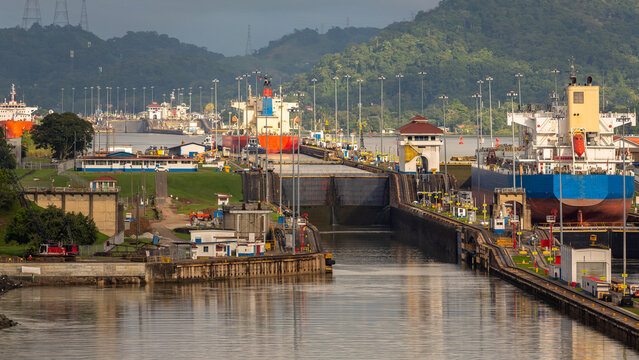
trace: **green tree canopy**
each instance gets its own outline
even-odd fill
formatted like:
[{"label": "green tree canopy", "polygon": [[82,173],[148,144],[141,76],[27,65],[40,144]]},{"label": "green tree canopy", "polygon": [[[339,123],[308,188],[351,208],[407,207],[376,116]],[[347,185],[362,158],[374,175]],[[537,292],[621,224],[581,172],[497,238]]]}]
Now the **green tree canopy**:
[{"label": "green tree canopy", "polygon": [[[44,241],[71,242],[81,245],[86,245],[93,244],[97,238],[98,231],[94,221],[90,218],[81,214],[71,213],[66,214],[60,209],[54,206],[50,206],[45,209],[34,208],[31,213],[25,209],[20,209],[11,221],[7,228],[5,235],[5,241],[9,242],[14,241],[20,244],[25,244],[38,245]],[[38,219],[33,219],[32,214],[38,217]]]},{"label": "green tree canopy", "polygon": [[93,138],[93,128],[91,123],[70,112],[60,114],[53,113],[46,116],[39,125],[35,125],[31,131],[34,142],[38,148],[43,148],[50,147],[53,151],[55,157],[59,159],[66,159],[74,154],[74,150],[78,153],[82,152],[91,145]]}]

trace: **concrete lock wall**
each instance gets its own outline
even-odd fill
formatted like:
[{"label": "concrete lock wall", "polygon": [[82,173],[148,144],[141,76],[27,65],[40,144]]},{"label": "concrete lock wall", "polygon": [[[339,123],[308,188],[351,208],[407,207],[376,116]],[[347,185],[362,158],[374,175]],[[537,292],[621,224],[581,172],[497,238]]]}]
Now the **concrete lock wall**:
[{"label": "concrete lock wall", "polygon": [[116,235],[118,228],[118,193],[107,193],[84,191],[78,191],[72,192],[49,190],[43,190],[31,191],[27,190],[25,194],[28,199],[35,202],[39,206],[45,208],[51,205],[62,209],[65,213],[70,212],[80,213],[93,219],[99,231],[109,236]]},{"label": "concrete lock wall", "polygon": [[[301,178],[300,188],[301,197],[300,202],[302,206],[322,206],[329,205],[352,206],[373,206],[382,207],[388,205],[389,201],[388,190],[388,178],[384,176],[310,176]],[[282,177],[282,200],[283,204],[289,204],[292,200],[292,179],[289,177]]]},{"label": "concrete lock wall", "polygon": [[118,263],[109,262],[97,263],[71,263],[67,262],[59,263],[48,263],[28,262],[26,263],[0,263],[0,274],[5,274],[14,279],[29,280],[39,283],[91,283],[106,278],[119,279],[120,281],[135,282],[139,282],[144,281],[146,272],[145,263],[130,263],[126,262]]}]

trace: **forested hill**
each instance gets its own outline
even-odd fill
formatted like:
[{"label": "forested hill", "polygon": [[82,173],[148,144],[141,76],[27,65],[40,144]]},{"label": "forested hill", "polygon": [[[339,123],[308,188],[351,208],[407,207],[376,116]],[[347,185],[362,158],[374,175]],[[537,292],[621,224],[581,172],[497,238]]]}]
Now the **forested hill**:
[{"label": "forested hill", "polygon": [[[314,77],[322,80],[317,85],[319,102],[328,104],[326,118],[331,111],[335,74],[343,78],[339,83],[340,93],[345,91],[344,75],[364,79],[363,88],[364,104],[379,104],[380,90],[379,74],[385,76],[385,105],[391,120],[398,107],[398,82],[396,75],[401,73],[402,107],[408,116],[421,110],[421,77],[417,73],[425,70],[425,99],[428,116],[441,117],[439,95],[446,93],[454,110],[450,119],[458,123],[474,123],[475,100],[470,96],[480,90],[477,80],[492,76],[493,100],[497,105],[504,103],[507,90],[517,90],[516,72],[525,75],[521,79],[522,99],[524,103],[543,102],[554,88],[554,76],[550,71],[556,68],[562,71],[558,76],[560,88],[567,80],[570,58],[575,57],[579,82],[585,82],[586,76],[592,75],[597,85],[602,85],[605,77],[607,110],[634,108],[639,100],[637,93],[639,79],[639,0],[443,0],[438,7],[430,11],[419,13],[413,21],[395,23],[382,30],[379,35],[366,43],[350,47],[339,53],[324,56],[311,72],[297,78],[292,86],[312,91],[310,79]],[[487,102],[488,83],[483,85],[485,106]],[[375,129],[376,125],[373,121],[368,126]],[[368,109],[371,115],[376,110]]]},{"label": "forested hill", "polygon": [[[319,34],[313,30],[300,30],[271,43],[251,56],[225,57],[201,47],[183,43],[174,38],[154,32],[129,32],[121,37],[104,40],[77,27],[40,26],[36,25],[28,30],[17,28],[0,29],[0,95],[0,100],[7,96],[11,82],[17,85],[20,98],[24,96],[29,104],[59,110],[61,106],[63,87],[65,110],[70,110],[72,105],[72,88],[75,88],[76,104],[84,99],[84,87],[113,87],[112,96],[116,96],[118,86],[123,97],[124,88],[128,88],[129,103],[133,102],[132,88],[136,88],[138,106],[141,110],[142,87],[147,87],[147,101],[150,96],[150,87],[154,86],[155,100],[161,99],[162,94],[168,94],[172,88],[193,88],[193,107],[199,110],[199,86],[203,87],[204,94],[209,94],[213,78],[219,78],[219,99],[222,104],[236,93],[236,76],[257,69],[273,75],[286,81],[296,74],[311,69],[324,54],[342,51],[349,43],[366,41],[377,33],[379,29],[363,28],[330,29],[326,34]],[[82,106],[75,111],[84,110]]]}]

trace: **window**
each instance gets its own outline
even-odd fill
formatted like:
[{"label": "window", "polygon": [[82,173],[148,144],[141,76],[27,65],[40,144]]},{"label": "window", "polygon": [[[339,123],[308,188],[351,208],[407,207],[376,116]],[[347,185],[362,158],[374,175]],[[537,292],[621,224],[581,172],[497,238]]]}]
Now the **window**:
[{"label": "window", "polygon": [[203,248],[203,252],[207,253],[209,252],[209,248],[208,246],[204,246]]},{"label": "window", "polygon": [[584,104],[584,92],[574,92],[573,95],[573,103],[578,104]]}]

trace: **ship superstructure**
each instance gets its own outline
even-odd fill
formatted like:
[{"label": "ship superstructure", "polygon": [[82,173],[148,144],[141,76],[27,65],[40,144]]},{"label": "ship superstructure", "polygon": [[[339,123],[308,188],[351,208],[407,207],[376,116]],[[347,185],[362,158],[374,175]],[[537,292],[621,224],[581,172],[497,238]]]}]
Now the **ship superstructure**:
[{"label": "ship superstructure", "polygon": [[[636,116],[632,113],[599,113],[599,87],[594,85],[590,76],[582,86],[578,84],[573,69],[562,99],[554,95],[550,104],[528,106],[525,110],[508,113],[508,125],[514,123],[522,126],[520,147],[508,146],[480,150],[480,166],[473,166],[473,190],[480,200],[490,203],[495,188],[523,188],[531,208],[533,221],[541,221],[559,207],[559,199],[563,197],[563,208],[564,218],[569,221],[610,222],[620,222],[623,214],[622,206],[623,196],[630,200],[634,193],[634,176],[629,172],[623,174],[621,168],[624,154],[615,146],[614,137],[615,129],[625,124],[636,125]],[[626,181],[626,192],[621,191]],[[515,164],[513,167],[513,150],[515,154]],[[628,208],[632,201],[627,201]]]},{"label": "ship superstructure", "polygon": [[[292,151],[294,144],[298,143],[297,135],[294,130],[295,127],[290,117],[290,110],[299,108],[299,102],[285,102],[282,94],[274,95],[269,76],[264,77],[262,96],[251,96],[250,89],[247,101],[231,101],[231,107],[235,108],[241,114],[236,123],[231,124],[228,134],[223,137],[223,146],[234,150],[247,146],[249,136],[257,136],[261,147],[267,148],[269,153],[279,152],[281,147],[284,152]],[[283,134],[281,144],[279,134]]]},{"label": "ship superstructure", "polygon": [[15,84],[11,84],[10,100],[8,102],[5,98],[4,103],[0,103],[0,125],[4,130],[7,138],[16,138],[22,136],[23,132],[30,130],[34,123],[35,118],[32,114],[39,108],[35,107],[27,107],[25,103],[16,100]]}]

